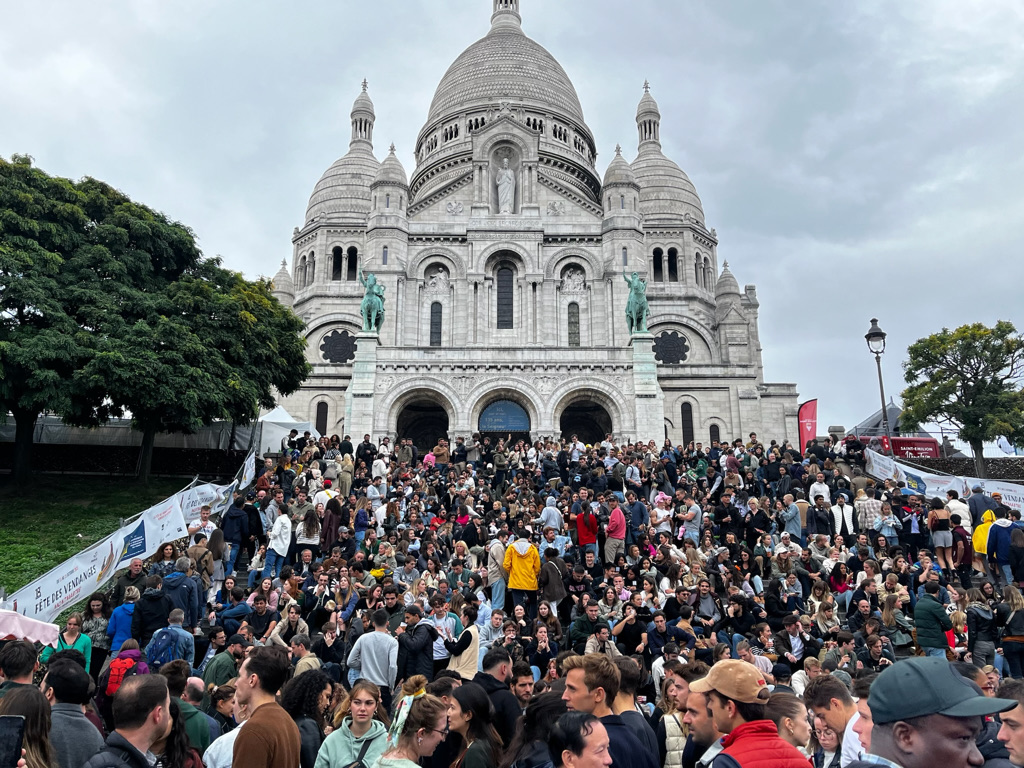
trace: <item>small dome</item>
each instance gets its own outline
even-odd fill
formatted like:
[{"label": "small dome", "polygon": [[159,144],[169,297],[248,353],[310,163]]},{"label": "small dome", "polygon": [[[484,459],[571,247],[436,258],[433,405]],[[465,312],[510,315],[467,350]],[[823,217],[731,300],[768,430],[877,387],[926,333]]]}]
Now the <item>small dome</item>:
[{"label": "small dome", "polygon": [[621,151],[621,147],[617,146],[615,156],[607,169],[604,177],[603,186],[607,187],[614,185],[636,185],[637,181],[636,176],[632,169],[622,156]]},{"label": "small dome", "polygon": [[645,217],[664,218],[668,217],[679,220],[685,220],[687,214],[702,225],[704,224],[704,214],[701,202],[694,185],[680,167],[662,153],[660,147],[653,143],[648,143],[631,165],[637,181],[641,188],[640,199],[640,211]]},{"label": "small dome", "polygon": [[353,103],[352,112],[354,114],[358,112],[367,112],[371,117],[375,117],[374,105],[367,92],[368,84],[365,79],[362,84],[362,90]]},{"label": "small dome", "polygon": [[733,295],[740,296],[739,284],[729,269],[727,261],[723,265],[723,270],[716,283],[715,290],[715,294],[716,298]]},{"label": "small dome", "polygon": [[280,295],[283,297],[294,297],[294,282],[287,267],[287,262],[283,259],[279,270],[272,279],[272,294],[276,296]]},{"label": "small dome", "polygon": [[364,217],[370,212],[371,206],[370,186],[380,169],[380,164],[365,141],[353,144],[348,153],[330,166],[317,183],[310,198],[306,215],[306,223],[319,216],[330,218],[348,215]]},{"label": "small dome", "polygon": [[382,162],[371,187],[383,184],[393,185],[408,188],[408,181],[406,173],[402,164],[395,154],[395,146],[393,143],[390,148],[390,152],[387,158]]},{"label": "small dome", "polygon": [[661,114],[657,102],[651,94],[649,90],[649,83],[645,82],[644,86],[645,92],[638,105],[637,112],[637,119],[649,116],[660,118]]}]

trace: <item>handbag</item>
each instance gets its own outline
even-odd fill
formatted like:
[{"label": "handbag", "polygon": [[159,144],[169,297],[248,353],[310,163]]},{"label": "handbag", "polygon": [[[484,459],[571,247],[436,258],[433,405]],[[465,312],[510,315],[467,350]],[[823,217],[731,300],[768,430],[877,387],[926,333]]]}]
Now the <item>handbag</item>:
[{"label": "handbag", "polygon": [[1001,641],[1006,635],[1008,627],[1011,623],[1014,616],[1017,611],[1015,610],[1010,613],[1004,625],[999,629],[998,636]]},{"label": "handbag", "polygon": [[356,759],[356,761],[345,766],[341,768],[367,768],[366,764],[363,762],[366,754],[370,746],[379,736],[377,736],[364,742]]}]

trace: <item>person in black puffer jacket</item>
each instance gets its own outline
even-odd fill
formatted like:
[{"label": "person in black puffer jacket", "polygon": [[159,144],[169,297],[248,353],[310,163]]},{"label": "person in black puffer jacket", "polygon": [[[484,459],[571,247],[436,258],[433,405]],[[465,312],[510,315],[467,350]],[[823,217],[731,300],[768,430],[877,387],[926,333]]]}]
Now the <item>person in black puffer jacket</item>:
[{"label": "person in black puffer jacket", "polygon": [[967,594],[969,603],[966,610],[968,634],[968,649],[972,656],[972,660],[976,667],[980,668],[986,665],[994,663],[996,645],[998,641],[998,630],[997,623],[992,610],[979,589],[970,589]]},{"label": "person in black puffer jacket", "polygon": [[140,599],[136,604],[132,617],[131,633],[133,638],[139,642],[140,649],[147,647],[154,634],[160,629],[168,626],[168,617],[174,606],[170,599],[162,590],[162,580],[160,576],[153,575],[148,578],[145,591]]}]

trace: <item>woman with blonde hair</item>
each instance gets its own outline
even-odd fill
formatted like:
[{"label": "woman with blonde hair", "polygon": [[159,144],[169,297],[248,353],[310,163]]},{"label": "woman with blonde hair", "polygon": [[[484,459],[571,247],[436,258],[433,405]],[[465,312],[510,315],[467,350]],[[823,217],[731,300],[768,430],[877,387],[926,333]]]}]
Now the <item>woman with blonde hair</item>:
[{"label": "woman with blonde hair", "polygon": [[338,491],[341,497],[346,498],[349,494],[352,487],[355,470],[352,455],[346,454],[341,459],[338,477]]},{"label": "woman with blonde hair", "polygon": [[82,632],[84,623],[83,614],[79,612],[74,612],[68,617],[64,632],[59,633],[57,647],[49,646],[44,648],[40,657],[40,662],[46,664],[55,652],[66,650],[75,650],[81,652],[85,658],[85,671],[90,673],[90,664],[92,653],[92,645],[90,637]]},{"label": "woman with blonde hair", "polygon": [[416,603],[425,611],[429,611],[429,596],[426,581],[422,576],[414,580],[410,588],[405,594],[404,601],[406,606]]},{"label": "woman with blonde hair", "polygon": [[1016,679],[1024,678],[1024,597],[1016,586],[1008,585],[1002,589],[1002,601],[997,605],[995,610],[997,621],[1002,630],[1001,646],[1008,669],[1008,675]]},{"label": "woman with blonde hair", "polygon": [[889,594],[882,598],[882,623],[894,646],[898,648],[910,645],[913,641],[913,625],[903,613],[899,597],[895,594]]},{"label": "woman with blonde hair", "polygon": [[378,686],[366,680],[358,680],[334,713],[334,729],[326,738],[318,753],[314,768],[333,768],[352,765],[360,762],[365,766],[373,766],[387,748],[386,738],[388,721],[386,710],[382,703],[381,691]]},{"label": "woman with blonde hair", "polygon": [[387,749],[375,763],[376,768],[419,768],[421,758],[432,756],[437,746],[448,737],[448,706],[439,698],[425,692],[427,678],[421,675],[415,675],[407,680],[402,687],[401,696],[395,711],[395,717],[388,732]]}]

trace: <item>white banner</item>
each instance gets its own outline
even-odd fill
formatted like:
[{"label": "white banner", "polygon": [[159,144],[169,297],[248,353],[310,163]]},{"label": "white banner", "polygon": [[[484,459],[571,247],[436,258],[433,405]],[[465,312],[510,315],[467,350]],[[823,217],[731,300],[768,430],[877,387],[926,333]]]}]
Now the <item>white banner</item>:
[{"label": "white banner", "polygon": [[174,496],[161,502],[142,513],[139,518],[53,569],[9,597],[2,607],[34,619],[50,622],[65,609],[104,587],[118,569],[124,567],[135,557],[145,558],[154,554],[163,543],[187,536],[187,531],[178,498]]},{"label": "white banner", "polygon": [[902,463],[870,449],[865,450],[867,474],[881,480],[890,479],[896,482],[903,482],[911,492],[922,492],[925,496],[945,499],[947,490],[956,490],[962,500],[966,500],[973,492],[974,487],[980,485],[986,494],[1001,493],[1003,505],[1024,512],[1024,485],[982,479],[978,478],[929,473]]},{"label": "white banner", "polygon": [[256,478],[256,474],[255,451],[251,451],[246,458],[243,465],[241,478],[239,482],[238,488],[244,491]]},{"label": "white banner", "polygon": [[201,506],[210,505],[212,514],[221,508],[225,501],[229,504],[232,499],[233,484],[226,486],[222,486],[211,484],[201,484],[181,492],[177,495],[186,524],[190,524],[199,519]]}]

